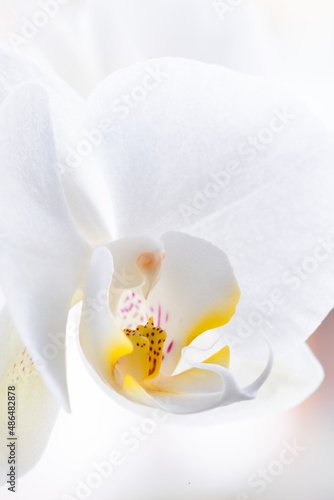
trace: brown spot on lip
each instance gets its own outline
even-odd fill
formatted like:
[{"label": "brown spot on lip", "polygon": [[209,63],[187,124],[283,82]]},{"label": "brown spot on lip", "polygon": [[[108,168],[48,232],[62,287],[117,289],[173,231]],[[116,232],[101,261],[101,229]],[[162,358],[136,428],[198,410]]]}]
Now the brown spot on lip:
[{"label": "brown spot on lip", "polygon": [[154,358],[153,362],[153,366],[149,371],[149,375],[151,375],[155,372],[156,366],[156,359]]}]

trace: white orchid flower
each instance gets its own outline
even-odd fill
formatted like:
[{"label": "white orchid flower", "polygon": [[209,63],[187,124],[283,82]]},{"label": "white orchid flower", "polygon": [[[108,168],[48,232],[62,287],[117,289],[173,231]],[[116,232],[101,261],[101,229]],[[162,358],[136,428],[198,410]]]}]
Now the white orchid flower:
[{"label": "white orchid flower", "polygon": [[[304,342],[332,308],[334,296],[332,246],[332,148],[330,138],[303,106],[275,87],[223,68],[180,59],[164,59],[142,63],[115,73],[104,81],[91,96],[86,106],[65,85],[23,59],[2,51],[0,62],[3,94],[7,94],[0,110],[1,146],[0,223],[0,283],[5,300],[1,316],[1,381],[2,399],[1,436],[6,436],[6,390],[13,384],[17,387],[21,475],[35,465],[45,446],[59,407],[70,409],[66,380],[64,339],[69,308],[83,298],[79,341],[90,366],[111,395],[134,410],[154,405],[172,413],[200,412],[213,408],[220,421],[296,405],[318,387],[324,373]],[[78,156],[94,151],[99,170],[89,169],[88,157],[78,166],[68,165],[68,154]],[[80,140],[76,121],[86,115],[86,127]],[[226,255],[230,257],[241,291],[241,300],[234,315],[240,291]],[[183,356],[187,366],[174,373],[184,347]],[[274,366],[264,334],[276,356]],[[4,474],[6,456],[0,455],[1,470]],[[201,336],[202,332],[215,328],[210,338]],[[189,346],[199,336],[197,346]],[[215,352],[207,351],[215,342]],[[42,419],[47,423],[41,433]]]}]

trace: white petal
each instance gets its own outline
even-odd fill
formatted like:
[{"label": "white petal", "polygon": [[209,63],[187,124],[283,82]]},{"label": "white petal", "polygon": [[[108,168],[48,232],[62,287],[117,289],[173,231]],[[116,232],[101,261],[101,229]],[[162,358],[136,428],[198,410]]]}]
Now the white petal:
[{"label": "white petal", "polygon": [[[301,403],[317,389],[323,380],[324,373],[321,365],[306,344],[300,344],[299,346],[291,350],[289,354],[275,358],[274,364],[270,375],[265,384],[260,388],[255,399],[240,402],[230,405],[213,409],[204,413],[189,415],[169,415],[170,422],[179,425],[218,425],[242,419],[248,419],[287,410]],[[231,357],[231,371],[236,374],[240,386],[244,386],[245,380],[250,381],[252,377],[256,377],[264,365],[257,362],[238,360]],[[177,410],[178,398],[172,399],[158,397],[157,400],[161,405],[166,404],[170,405],[174,404]],[[194,398],[190,400],[191,395],[187,395],[190,406],[197,402]],[[203,399],[202,403],[208,402]],[[206,397],[209,401],[210,395]],[[180,400],[182,404],[182,395]]]},{"label": "white petal", "polygon": [[86,130],[82,130],[82,119],[85,103],[81,97],[54,74],[36,65],[33,61],[1,46],[0,51],[0,103],[20,82],[33,81],[40,83],[47,91],[49,96],[52,115],[58,160],[58,164],[53,166],[61,171],[61,179],[70,209],[84,237],[95,245],[111,241],[112,223],[112,212],[104,186],[99,176],[99,172],[94,165],[90,151],[97,147],[97,143],[100,139],[93,128],[89,126]]},{"label": "white petal", "polygon": [[131,343],[117,324],[110,310],[109,303],[109,290],[113,274],[113,263],[111,254],[108,249],[101,247],[94,252],[85,287],[81,320],[80,325],[80,344],[84,354],[89,363],[101,379],[112,387],[117,390],[118,387],[114,380],[114,367],[120,357],[132,352],[133,348]]},{"label": "white petal", "polygon": [[[285,410],[298,405],[315,392],[321,384],[324,378],[324,371],[320,363],[314,355],[306,343],[302,343],[297,347],[290,350],[290,352],[275,359],[273,369],[268,381],[260,390],[258,394],[257,403],[254,407],[254,413],[259,414],[269,413],[279,410]],[[252,414],[253,409],[249,408]]]},{"label": "white petal", "polygon": [[159,383],[157,380],[157,387],[152,389],[149,388],[148,393],[157,406],[163,410],[178,414],[188,414],[202,412],[229,405],[255,399],[259,390],[267,380],[271,372],[273,364],[273,353],[270,345],[268,343],[269,353],[265,367],[258,370],[253,380],[244,387],[241,388],[232,372],[224,366],[208,361],[201,363],[192,360],[186,355],[195,348],[189,347],[183,349],[183,355],[188,363],[194,368],[190,371],[196,370],[196,376],[199,371],[208,371],[207,380],[209,384],[213,374],[218,375],[221,379],[222,383],[222,387],[216,386],[215,390],[211,390],[201,391],[199,384],[196,392],[196,377],[194,380],[194,388],[190,390],[181,390],[173,392],[164,392],[164,386],[158,387]]},{"label": "white petal", "polygon": [[[117,236],[138,233],[159,235],[166,230],[192,226],[192,233],[214,242],[229,255],[242,292],[240,309],[227,330],[234,335],[240,319],[249,324],[254,314],[260,315],[259,328],[263,325],[266,313],[272,325],[271,340],[283,347],[307,338],[316,328],[332,307],[334,298],[333,224],[334,200],[332,189],[334,182],[332,141],[320,123],[294,98],[274,85],[223,69],[190,61],[167,59],[147,62],[119,71],[104,81],[91,97],[89,119],[97,127],[105,116],[113,116],[115,127],[100,151],[116,215]],[[248,352],[258,329],[250,325],[251,343],[238,338]],[[258,312],[261,303],[270,300],[269,313]]]},{"label": "white petal", "polygon": [[3,309],[0,313],[0,401],[0,434],[1,438],[0,455],[0,485],[4,485],[8,479],[9,466],[8,462],[9,450],[7,446],[11,441],[6,438],[11,438],[8,428],[8,387],[16,386],[14,391],[15,397],[15,436],[16,460],[16,474],[21,476],[33,468],[39,460],[46,446],[58,414],[59,409],[58,405],[31,363],[10,319],[7,310]]},{"label": "white petal", "polygon": [[0,251],[0,281],[12,319],[24,344],[32,356],[38,357],[43,365],[42,375],[47,385],[64,407],[68,408],[65,367],[65,350],[59,346],[59,342],[64,342],[67,316],[75,292],[84,280],[89,265],[90,248],[81,237],[69,212],[55,165],[57,160],[49,114],[48,101],[45,91],[36,84],[28,83],[20,85],[3,103],[0,113],[1,144],[0,231],[3,235]]},{"label": "white petal", "polygon": [[240,295],[240,291],[231,266],[225,253],[207,241],[184,234],[171,231],[162,237],[166,254],[161,270],[159,282],[148,297],[148,305],[154,316],[155,324],[165,330],[167,335],[162,366],[162,372],[168,374],[172,373],[180,359],[182,348],[188,345],[204,331],[219,327],[227,323],[235,312]]},{"label": "white petal", "polygon": [[[293,349],[288,353],[279,357],[276,357],[271,375],[266,383],[259,391],[256,399],[247,403],[241,403],[239,409],[237,406],[226,408],[226,418],[231,420],[242,416],[242,412],[247,412],[247,416],[254,417],[279,411],[283,411],[298,405],[315,392],[323,381],[324,373],[322,366],[307,345],[303,343]],[[237,372],[241,368],[243,361],[235,362],[235,368]],[[254,363],[254,371],[258,370],[257,363]]]}]

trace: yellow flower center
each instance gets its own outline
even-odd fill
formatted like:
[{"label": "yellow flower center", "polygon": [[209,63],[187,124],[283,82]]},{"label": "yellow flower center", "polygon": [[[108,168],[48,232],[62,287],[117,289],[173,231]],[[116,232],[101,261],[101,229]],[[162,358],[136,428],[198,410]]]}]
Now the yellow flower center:
[{"label": "yellow flower center", "polygon": [[132,343],[133,347],[133,352],[119,359],[117,366],[118,371],[125,375],[131,375],[135,380],[139,382],[156,377],[160,370],[163,354],[163,346],[167,336],[166,332],[159,327],[154,326],[154,321],[152,316],[148,321],[146,325],[138,325],[136,330],[128,329],[124,329],[124,332]]}]

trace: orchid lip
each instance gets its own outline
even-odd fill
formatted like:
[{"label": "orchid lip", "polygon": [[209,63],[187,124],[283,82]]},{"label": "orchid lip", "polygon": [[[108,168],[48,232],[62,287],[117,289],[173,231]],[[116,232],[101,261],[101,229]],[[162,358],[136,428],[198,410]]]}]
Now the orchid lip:
[{"label": "orchid lip", "polygon": [[[235,377],[228,367],[213,363],[207,362],[211,360],[209,359],[205,362],[197,363],[191,360],[186,354],[192,351],[199,353],[208,352],[212,350],[217,342],[213,345],[206,349],[199,349],[190,345],[182,348],[182,360],[192,368],[209,371],[215,373],[221,377],[222,385],[222,391],[216,393],[214,402],[209,401],[203,405],[200,412],[212,410],[217,407],[221,407],[243,401],[249,401],[256,398],[258,391],[266,381],[270,374],[273,366],[274,358],[273,350],[270,342],[263,333],[261,335],[268,348],[268,357],[265,367],[259,376],[251,383],[247,386],[241,388],[238,384]],[[150,327],[155,329],[153,317],[151,317],[145,326],[139,325],[136,330],[124,329],[124,333],[134,343],[137,339],[132,339],[140,329],[143,333],[142,338],[149,338],[150,332],[146,330]],[[146,378],[140,382],[143,388],[155,388],[159,390],[158,387],[148,383],[149,379],[156,378],[159,374],[160,366],[164,356],[160,360],[158,369],[157,370],[155,358],[153,361],[153,368],[150,369]],[[157,326],[156,330],[162,334],[162,345],[167,341],[167,333]],[[175,408],[173,413],[178,414],[188,414],[187,407],[183,408]],[[161,410],[168,411],[169,406],[160,401],[155,403]],[[173,345],[173,341],[167,344],[166,353],[170,352]],[[137,342],[136,346],[140,348],[145,347]],[[123,379],[125,381],[126,377],[132,376],[128,373]],[[197,396],[202,397],[206,395],[198,393]],[[150,346],[150,352],[154,349]],[[227,345],[224,349],[228,349]],[[213,392],[210,396],[214,396]],[[149,360],[151,363],[151,356]]]},{"label": "orchid lip", "polygon": [[[222,326],[228,322],[235,312],[240,291],[227,258],[223,252],[206,241],[180,233],[169,233],[162,238],[163,245],[152,240],[146,244],[152,248],[145,252],[145,238],[124,241],[125,251],[121,252],[123,241],[117,241],[118,260],[131,269],[131,258],[144,278],[144,284],[153,278],[157,282],[146,298],[143,291],[143,284],[136,275],[135,286],[114,291],[111,287],[114,271],[112,254],[108,248],[99,248],[94,252],[83,300],[83,318],[92,299],[104,291],[103,296],[110,294],[114,306],[113,296],[117,293],[117,307],[111,309],[109,301],[97,312],[91,322],[82,320],[80,330],[81,345],[86,356],[104,382],[121,396],[140,405],[157,407],[171,413],[180,414],[198,413],[237,402],[254,399],[259,389],[268,378],[273,362],[272,350],[269,344],[269,356],[266,367],[258,378],[246,387],[240,388],[234,376],[229,369],[230,351],[227,345],[201,363],[192,362],[187,359],[189,350],[194,348],[192,341],[206,331]],[[188,362],[189,369],[175,371],[182,359]],[[132,242],[142,250],[136,254],[135,247],[130,250],[127,245]],[[211,265],[203,266],[203,251]],[[189,260],[185,257],[190,247],[192,251]],[[125,260],[127,254],[130,260]]]},{"label": "orchid lip", "polygon": [[274,359],[274,353],[271,344],[267,338],[262,334],[262,337],[268,348],[268,358],[265,367],[259,376],[250,384],[244,388],[240,388],[233,374],[226,368],[217,364],[203,363],[195,363],[187,357],[187,352],[193,349],[193,350],[198,351],[198,349],[191,346],[185,347],[182,351],[182,356],[186,362],[191,366],[205,370],[211,370],[220,375],[224,384],[224,389],[221,395],[221,402],[218,406],[224,406],[232,403],[249,400],[256,398],[258,391],[263,385],[269,376],[272,370]]}]

